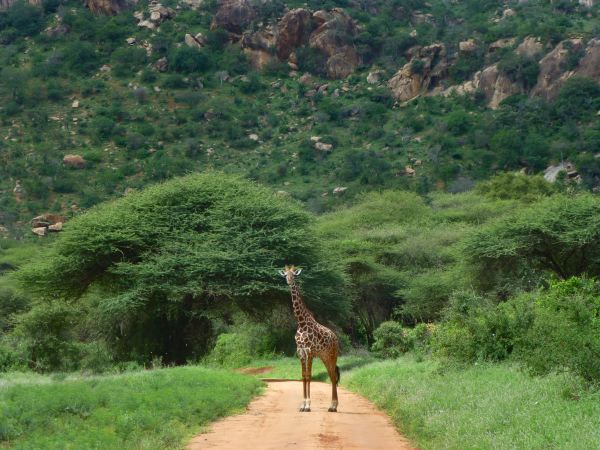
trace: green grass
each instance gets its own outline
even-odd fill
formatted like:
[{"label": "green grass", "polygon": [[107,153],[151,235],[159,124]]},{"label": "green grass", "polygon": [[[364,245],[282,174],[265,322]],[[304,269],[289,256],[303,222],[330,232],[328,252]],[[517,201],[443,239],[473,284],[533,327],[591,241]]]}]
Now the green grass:
[{"label": "green grass", "polygon": [[533,378],[513,365],[503,364],[476,365],[465,368],[446,368],[431,360],[417,362],[413,357],[404,357],[398,360],[375,363],[355,370],[342,380],[347,387],[367,397],[388,413],[401,432],[422,449],[596,449],[600,448],[600,390],[587,390],[565,374]]},{"label": "green grass", "polygon": [[262,384],[257,379],[226,371],[192,366],[99,377],[58,380],[52,377],[15,375],[14,380],[5,375],[0,381],[0,446],[21,449],[158,449],[182,448],[186,440],[211,421],[241,409],[261,390]]},{"label": "green grass", "polygon": [[[295,357],[285,357],[283,358],[259,359],[254,361],[243,369],[246,370],[252,368],[270,368],[270,370],[254,374],[257,378],[266,378],[300,380],[302,379],[300,360]],[[374,361],[373,357],[367,354],[363,355],[353,355],[343,356],[338,359],[338,366],[340,369],[342,379],[351,370]],[[316,381],[330,381],[324,365],[320,359],[315,358],[313,364],[312,379]]]}]

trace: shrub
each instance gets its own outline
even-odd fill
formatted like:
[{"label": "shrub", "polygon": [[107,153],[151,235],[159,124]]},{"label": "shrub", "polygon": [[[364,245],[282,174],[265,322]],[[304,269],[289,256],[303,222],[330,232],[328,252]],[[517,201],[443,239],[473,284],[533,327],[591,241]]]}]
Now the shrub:
[{"label": "shrub", "polygon": [[527,176],[520,173],[512,173],[508,172],[495,176],[484,182],[479,183],[476,188],[476,192],[492,199],[507,200],[513,199],[527,202],[531,202],[537,200],[542,197],[546,197],[551,195],[557,191],[556,187],[547,181],[541,176]]},{"label": "shrub", "polygon": [[395,358],[409,350],[409,342],[405,335],[401,324],[394,321],[387,321],[381,323],[378,328],[374,331],[374,341],[371,350],[379,356],[386,358]]},{"label": "shrub", "polygon": [[69,304],[57,301],[38,303],[28,312],[18,317],[14,332],[15,336],[21,339],[26,350],[31,368],[39,371],[68,370],[76,367],[79,356],[79,351],[73,339],[73,328],[77,314],[76,310]]},{"label": "shrub", "polygon": [[210,60],[204,52],[195,48],[183,46],[174,51],[170,58],[170,67],[177,72],[186,74],[196,72],[202,72],[208,69],[210,64]]},{"label": "shrub", "polygon": [[298,62],[298,66],[301,71],[308,72],[322,76],[326,76],[326,65],[327,57],[321,50],[306,46],[297,49],[296,52]]},{"label": "shrub", "polygon": [[542,374],[554,371],[568,370],[591,382],[600,382],[600,283],[590,279],[574,277],[568,280],[553,282],[548,291],[541,294],[535,299],[535,316],[531,326],[521,342],[516,353],[530,368],[535,373]]},{"label": "shrub", "polygon": [[509,357],[528,329],[532,320],[532,310],[530,297],[520,297],[514,301],[494,305],[486,298],[469,291],[454,293],[446,310],[443,321],[436,329],[432,344],[434,353],[440,356],[470,362],[477,360],[500,361]]}]

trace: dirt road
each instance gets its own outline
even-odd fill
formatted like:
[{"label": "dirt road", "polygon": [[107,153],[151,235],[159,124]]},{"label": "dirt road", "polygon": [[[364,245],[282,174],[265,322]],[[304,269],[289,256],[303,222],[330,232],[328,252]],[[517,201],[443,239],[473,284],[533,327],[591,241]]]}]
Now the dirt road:
[{"label": "dirt road", "polygon": [[409,450],[413,449],[406,440],[399,435],[386,415],[376,409],[370,402],[359,396],[343,389],[338,389],[339,403],[338,413],[330,413],[326,411],[330,404],[331,388],[329,384],[318,382],[311,382],[311,412],[303,413],[297,411],[301,403],[302,383],[295,381],[284,381],[280,382],[269,382],[265,394],[254,400],[245,413],[229,417],[215,423],[209,432],[196,436],[188,445],[187,449],[254,450],[277,450],[286,449],[309,450],[319,449],[338,450],[356,449],[365,450]]}]

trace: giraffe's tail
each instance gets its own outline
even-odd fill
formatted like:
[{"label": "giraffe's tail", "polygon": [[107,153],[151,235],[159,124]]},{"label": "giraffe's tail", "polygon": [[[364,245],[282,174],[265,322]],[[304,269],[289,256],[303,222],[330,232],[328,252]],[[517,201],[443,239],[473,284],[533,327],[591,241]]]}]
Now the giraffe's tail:
[{"label": "giraffe's tail", "polygon": [[340,370],[338,366],[336,365],[335,369],[336,375],[336,385],[338,385],[340,381],[341,376],[340,374]]}]

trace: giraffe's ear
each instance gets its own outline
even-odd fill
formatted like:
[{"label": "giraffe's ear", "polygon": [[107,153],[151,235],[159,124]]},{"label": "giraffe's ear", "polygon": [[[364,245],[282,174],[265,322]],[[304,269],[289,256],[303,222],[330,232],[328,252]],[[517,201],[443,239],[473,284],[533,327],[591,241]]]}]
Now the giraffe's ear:
[{"label": "giraffe's ear", "polygon": [[301,274],[302,270],[303,269],[299,269],[295,271],[294,274],[295,276],[299,276]]},{"label": "giraffe's ear", "polygon": [[279,270],[278,272],[280,276],[285,277],[286,275],[284,271],[283,270]]}]

